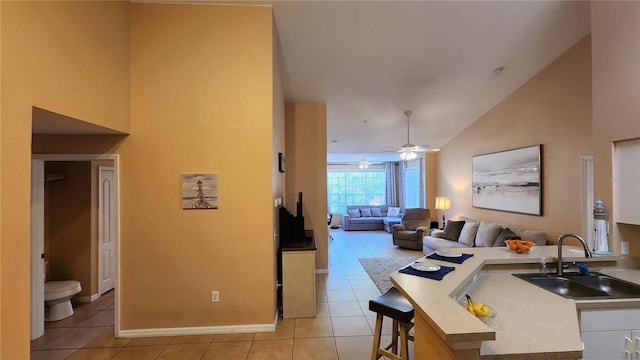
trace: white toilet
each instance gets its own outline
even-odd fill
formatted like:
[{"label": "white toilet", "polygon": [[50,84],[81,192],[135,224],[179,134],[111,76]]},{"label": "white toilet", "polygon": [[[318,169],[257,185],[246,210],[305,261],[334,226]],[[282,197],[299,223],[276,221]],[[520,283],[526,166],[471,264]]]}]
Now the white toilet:
[{"label": "white toilet", "polygon": [[45,321],[58,321],[69,317],[74,314],[71,302],[71,298],[82,291],[80,282],[73,280],[68,280],[66,281],[51,281],[45,283],[45,292],[44,296],[45,300]]}]

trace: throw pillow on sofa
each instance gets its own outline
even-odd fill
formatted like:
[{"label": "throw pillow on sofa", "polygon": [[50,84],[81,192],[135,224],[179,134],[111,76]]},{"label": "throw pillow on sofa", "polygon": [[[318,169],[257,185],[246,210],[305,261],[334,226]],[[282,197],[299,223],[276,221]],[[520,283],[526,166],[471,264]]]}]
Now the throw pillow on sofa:
[{"label": "throw pillow on sofa", "polygon": [[360,209],[361,216],[364,217],[370,217],[372,216],[371,209],[367,208],[368,209]]},{"label": "throw pillow on sofa", "polygon": [[446,225],[442,236],[445,239],[454,241],[458,241],[460,234],[465,223],[465,221],[453,221],[449,220]]},{"label": "throw pillow on sofa", "polygon": [[532,230],[525,230],[514,226],[512,226],[509,228],[523,240],[529,240],[533,241],[537,245],[546,245],[546,234],[544,231]]},{"label": "throw pillow on sofa", "polygon": [[461,231],[458,241],[459,242],[466,245],[470,247],[474,247],[474,241],[478,230],[479,224],[478,222],[472,222],[466,221]]},{"label": "throw pillow on sofa", "polygon": [[371,208],[371,216],[376,217],[382,217],[381,209],[379,208]]},{"label": "throw pillow on sofa", "polygon": [[498,247],[505,246],[505,241],[511,239],[515,240],[519,240],[522,239],[518,236],[512,231],[507,227],[508,228],[503,228],[498,235],[493,245],[494,247]]},{"label": "throw pillow on sofa", "polygon": [[492,247],[498,235],[502,229],[501,225],[496,223],[481,221],[476,235],[475,242],[475,246],[480,247]]},{"label": "throw pillow on sofa", "polygon": [[398,207],[389,207],[387,213],[387,217],[399,217],[400,212],[400,208]]},{"label": "throw pillow on sofa", "polygon": [[347,212],[351,218],[357,218],[361,217],[361,214],[359,209],[351,209],[353,210],[348,210]]}]

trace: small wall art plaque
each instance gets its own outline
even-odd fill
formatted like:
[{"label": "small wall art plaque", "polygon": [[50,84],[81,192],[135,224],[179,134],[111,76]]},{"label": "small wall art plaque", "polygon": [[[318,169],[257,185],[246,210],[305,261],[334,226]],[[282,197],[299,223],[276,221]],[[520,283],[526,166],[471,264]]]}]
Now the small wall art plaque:
[{"label": "small wall art plaque", "polygon": [[218,209],[218,174],[182,174],[182,209]]}]

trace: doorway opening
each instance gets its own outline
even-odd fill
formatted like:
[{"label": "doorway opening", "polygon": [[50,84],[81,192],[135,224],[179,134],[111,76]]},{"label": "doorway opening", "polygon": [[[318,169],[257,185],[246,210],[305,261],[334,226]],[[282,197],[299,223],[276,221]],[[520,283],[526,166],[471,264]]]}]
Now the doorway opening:
[{"label": "doorway opening", "polygon": [[41,337],[44,333],[44,295],[45,273],[52,279],[70,277],[80,281],[83,291],[74,298],[82,302],[93,302],[103,294],[115,288],[115,332],[119,330],[119,299],[117,288],[119,281],[119,195],[118,180],[119,158],[117,154],[33,154],[32,159],[31,202],[31,340]]}]

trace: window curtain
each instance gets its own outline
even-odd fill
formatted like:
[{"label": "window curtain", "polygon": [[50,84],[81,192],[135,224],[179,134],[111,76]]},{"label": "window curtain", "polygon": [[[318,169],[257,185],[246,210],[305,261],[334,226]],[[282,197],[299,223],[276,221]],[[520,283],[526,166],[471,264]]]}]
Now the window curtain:
[{"label": "window curtain", "polygon": [[425,208],[425,202],[424,195],[425,197],[424,181],[425,177],[424,170],[424,164],[423,157],[415,160],[409,161],[402,163],[403,167],[402,173],[403,177],[401,181],[402,191],[400,195],[400,201],[404,209],[409,208]]},{"label": "window curtain", "polygon": [[397,200],[396,168],[395,163],[385,163],[386,177],[386,204],[390,206],[396,206],[398,199]]},{"label": "window curtain", "polygon": [[403,211],[405,207],[404,194],[404,184],[405,180],[406,162],[405,163],[404,161],[399,163],[399,167],[398,174],[399,172],[398,181],[398,194],[402,194],[399,197],[397,204]]}]

